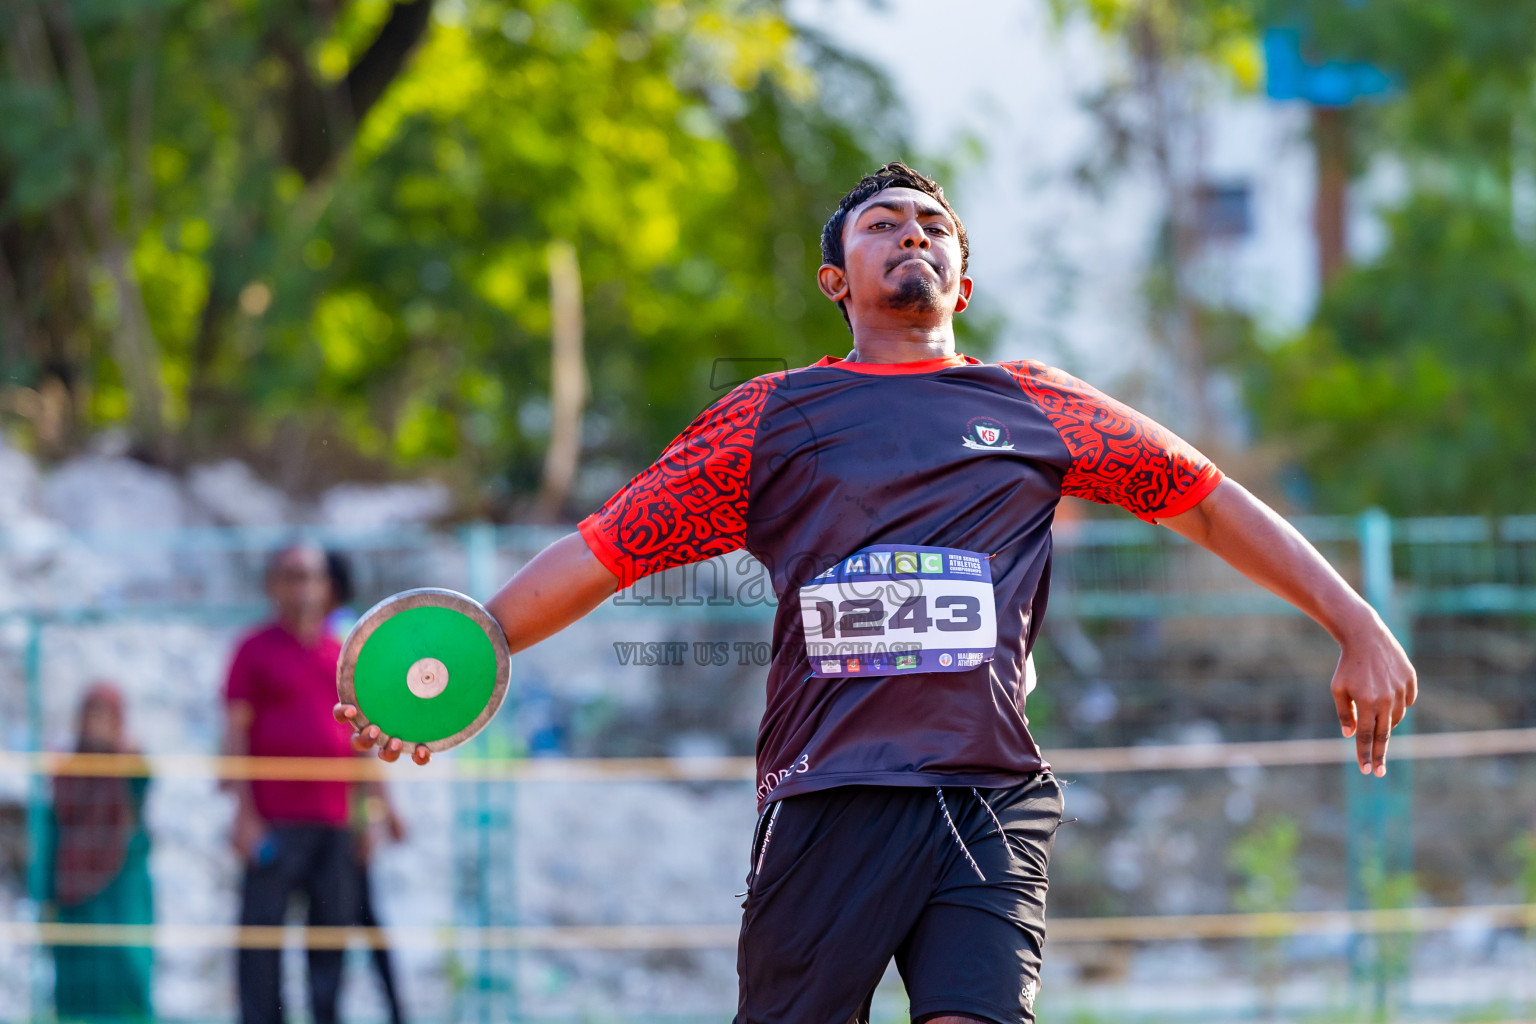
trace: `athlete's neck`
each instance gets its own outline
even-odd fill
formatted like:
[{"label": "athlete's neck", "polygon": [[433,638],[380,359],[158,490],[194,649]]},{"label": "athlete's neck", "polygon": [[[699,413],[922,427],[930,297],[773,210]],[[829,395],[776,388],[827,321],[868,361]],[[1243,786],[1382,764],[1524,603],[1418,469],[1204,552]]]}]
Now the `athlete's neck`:
[{"label": "athlete's neck", "polygon": [[947,322],[929,327],[859,327],[855,332],[854,347],[847,360],[862,363],[902,363],[945,358],[956,354],[953,326]]}]

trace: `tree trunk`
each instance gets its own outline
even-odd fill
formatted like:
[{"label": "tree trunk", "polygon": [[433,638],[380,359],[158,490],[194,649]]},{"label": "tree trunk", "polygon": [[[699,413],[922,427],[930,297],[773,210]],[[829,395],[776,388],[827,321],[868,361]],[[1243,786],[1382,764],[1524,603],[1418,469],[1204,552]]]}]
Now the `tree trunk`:
[{"label": "tree trunk", "polygon": [[400,73],[429,26],[434,0],[403,0],[394,4],[383,26],[343,79],[328,88],[313,79],[306,50],[309,40],[297,40],[280,29],[272,35],[268,46],[287,66],[288,84],[284,116],[284,160],[308,182],[314,182],[332,168],[351,141],[357,126]]},{"label": "tree trunk", "polygon": [[1312,111],[1317,183],[1314,218],[1316,233],[1320,290],[1325,289],[1347,264],[1347,193],[1349,165],[1347,113],[1343,108],[1314,106]]},{"label": "tree trunk", "polygon": [[[154,334],[131,261],[131,241],[123,241],[113,221],[111,188],[98,176],[86,186],[81,206],[96,258],[112,283],[116,320],[110,329],[110,349],[130,400],[130,430],[136,455],[155,461],[164,459],[164,387],[158,340]],[[66,0],[48,0],[44,15],[58,42],[63,70],[77,119],[104,136],[99,95],[89,55]]]},{"label": "tree trunk", "polygon": [[164,383],[161,371],[158,341],[153,332],[126,246],[115,239],[108,243],[101,255],[102,264],[114,286],[118,317],[111,330],[111,351],[130,397],[130,431],[134,456],[153,462],[165,460]]},{"label": "tree trunk", "polygon": [[26,327],[15,279],[4,251],[0,247],[0,383],[14,383],[14,376],[18,372],[26,345]]},{"label": "tree trunk", "polygon": [[[1207,450],[1215,441],[1207,389],[1209,378],[1201,304],[1191,279],[1203,246],[1194,191],[1203,178],[1199,117],[1185,73],[1181,78],[1179,65],[1169,58],[1170,50],[1150,16],[1137,21],[1134,50],[1138,59],[1138,86],[1148,105],[1148,136],[1153,164],[1164,196],[1169,245],[1166,253],[1170,293],[1165,310],[1152,309],[1152,333],[1171,353],[1179,369],[1181,418],[1180,431]],[[1192,138],[1198,140],[1186,160],[1182,148]]]},{"label": "tree trunk", "polygon": [[547,255],[549,272],[552,344],[551,357],[550,435],[536,515],[541,521],[553,521],[559,518],[569,496],[579,464],[582,414],[587,391],[587,379],[584,365],[582,291],[576,250],[569,242],[555,241],[549,245]]},{"label": "tree trunk", "polygon": [[[428,30],[434,0],[403,0],[394,4],[384,25],[342,80],[327,88],[316,82],[310,70],[306,49],[309,40],[293,40],[281,25],[266,38],[265,50],[284,64],[289,78],[281,101],[282,160],[312,186],[326,180],[351,141],[356,126],[404,69],[407,61]],[[182,445],[185,457],[201,425],[224,403],[218,367],[240,292],[248,283],[261,277],[261,267],[252,265],[248,250],[265,223],[260,210],[236,210],[210,250],[212,265],[209,290],[192,346],[191,382],[188,391],[188,429]]]}]

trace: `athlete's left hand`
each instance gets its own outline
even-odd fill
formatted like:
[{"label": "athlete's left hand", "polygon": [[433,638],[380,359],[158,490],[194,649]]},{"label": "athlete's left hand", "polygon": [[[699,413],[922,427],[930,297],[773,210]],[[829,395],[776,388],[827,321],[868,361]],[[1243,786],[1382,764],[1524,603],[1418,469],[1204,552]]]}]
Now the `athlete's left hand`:
[{"label": "athlete's left hand", "polygon": [[1347,635],[1341,642],[1341,655],[1330,687],[1344,736],[1355,738],[1357,760],[1363,773],[1384,777],[1386,752],[1391,729],[1397,726],[1417,697],[1417,674],[1399,643],[1378,617],[1373,616],[1359,636]]},{"label": "athlete's left hand", "polygon": [[1231,479],[1227,477],[1191,510],[1160,520],[1163,525],[1212,552],[1249,578],[1286,600],[1324,627],[1340,643],[1341,655],[1330,687],[1344,736],[1355,738],[1357,760],[1363,773],[1384,776],[1388,736],[1417,698],[1417,676],[1402,648],[1375,611],[1340,576],[1293,526]]}]

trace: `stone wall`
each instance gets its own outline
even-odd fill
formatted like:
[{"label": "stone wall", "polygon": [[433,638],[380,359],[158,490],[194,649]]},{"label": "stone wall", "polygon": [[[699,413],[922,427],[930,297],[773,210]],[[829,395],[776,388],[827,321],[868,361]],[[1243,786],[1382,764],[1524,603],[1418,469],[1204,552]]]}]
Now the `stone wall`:
[{"label": "stone wall", "polygon": [[[264,553],[303,523],[324,530],[354,558],[362,606],[399,588],[503,578],[534,553],[538,536],[503,532],[492,568],[474,574],[463,535],[433,523],[449,506],[435,485],[341,486],[308,501],[278,493],[237,462],[198,468],[183,478],[102,453],[42,472],[20,453],[0,445],[0,744],[17,750],[30,742],[25,655],[37,621],[43,745],[66,749],[80,692],[97,678],[112,678],[129,694],[131,729],[148,754],[216,752],[222,728],[219,694],[230,648],[261,608],[260,570]],[[381,915],[394,928],[456,924],[733,924],[754,820],[750,784],[451,784],[439,773],[396,765],[389,786],[412,831],[404,844],[383,849],[373,866]],[[1046,751],[1064,747],[1334,735],[1327,681],[1336,652],[1324,633],[1299,618],[1077,623],[1057,616],[1038,652],[1042,685],[1030,699],[1031,724]],[[765,607],[658,604],[611,606],[515,659],[514,695],[480,749],[537,756],[749,755],[753,749],[764,670],[746,653],[769,637]],[[1053,862],[1052,916],[1225,912],[1243,880],[1228,861],[1233,841],[1288,818],[1302,830],[1297,910],[1342,906],[1345,829],[1341,767],[1252,768],[1071,778]],[[441,1021],[475,1015],[474,973],[485,965],[511,983],[523,1012],[593,1020],[659,1015],[724,1019],[734,1004],[733,951],[470,954],[411,947],[397,953],[413,1018]],[[1520,899],[1512,840],[1530,826],[1536,787],[1531,757],[1421,765],[1414,819],[1420,901],[1499,902]],[[1419,652],[1426,679],[1420,729],[1536,725],[1536,648],[1517,621],[1426,624]],[[1261,1004],[1253,947],[1239,942],[1053,948],[1043,1000],[1118,998],[1133,1011],[1140,991],[1203,991],[1239,1016]],[[234,921],[238,867],[225,839],[233,805],[211,780],[164,778],[153,783],[147,813],[160,921],[210,924]],[[155,996],[166,1019],[233,1019],[233,956],[225,950],[161,950]],[[27,780],[0,774],[0,920],[31,918],[20,874]],[[1347,988],[1343,938],[1293,939],[1284,949],[1297,997]],[[1488,927],[1418,951],[1423,978],[1523,954]],[[36,983],[46,992],[46,958],[0,943],[0,1021],[23,1018]],[[727,666],[626,664],[616,644],[725,642],[733,653]],[[347,981],[348,1019],[377,1019],[381,1004],[359,953]],[[301,955],[290,949],[289,989],[300,1006]],[[899,1015],[901,999],[892,979],[877,1005]],[[730,564],[725,579],[741,582],[751,566]],[[676,575],[652,594],[678,594]]]}]

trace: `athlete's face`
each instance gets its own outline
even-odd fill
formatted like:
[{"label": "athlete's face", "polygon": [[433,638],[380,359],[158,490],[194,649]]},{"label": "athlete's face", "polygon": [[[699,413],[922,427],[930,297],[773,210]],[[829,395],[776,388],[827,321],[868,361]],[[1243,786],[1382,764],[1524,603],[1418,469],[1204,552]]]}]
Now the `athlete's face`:
[{"label": "athlete's face", "polygon": [[966,308],[973,283],[961,274],[962,256],[957,225],[941,205],[926,193],[896,186],[879,193],[851,212],[844,226],[844,268],[823,264],[817,277],[822,291],[834,302],[843,301],[854,324],[898,321],[921,323],[941,321]]}]

